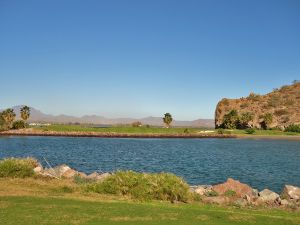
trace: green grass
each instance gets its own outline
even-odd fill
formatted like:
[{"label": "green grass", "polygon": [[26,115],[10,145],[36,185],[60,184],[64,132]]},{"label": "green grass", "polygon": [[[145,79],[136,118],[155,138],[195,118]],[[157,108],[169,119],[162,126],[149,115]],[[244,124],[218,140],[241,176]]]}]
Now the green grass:
[{"label": "green grass", "polygon": [[[187,128],[175,127],[168,128],[158,127],[150,127],[148,128],[144,126],[140,127],[122,126],[117,126],[105,128],[98,128],[81,125],[49,125],[51,126],[41,127],[35,127],[34,129],[42,130],[46,131],[69,132],[73,131],[82,132],[92,132],[113,133],[127,133],[134,134],[132,133],[139,134],[182,134],[186,133],[185,130]],[[204,129],[194,128],[188,128],[189,132],[192,133],[196,133]]]},{"label": "green grass", "polygon": [[[167,129],[160,127],[150,127],[148,128],[144,126],[142,127],[120,126],[117,126],[105,128],[94,128],[89,126],[79,125],[60,125],[52,125],[44,127],[34,127],[34,129],[39,130],[46,131],[69,132],[93,132],[106,133],[141,134],[187,134],[186,128],[182,127],[172,127]],[[255,130],[254,134],[249,134],[244,130],[223,130],[224,134],[229,134],[245,136],[295,136],[300,134],[295,132],[285,132],[278,130]],[[218,130],[211,129],[195,128],[188,128],[188,134],[196,134],[204,130],[213,130],[216,132],[211,134],[217,134]]]},{"label": "green grass", "polygon": [[239,135],[256,136],[296,136],[300,134],[298,132],[298,134],[294,132],[286,132],[278,130],[254,130],[256,131],[252,134],[246,134],[248,133],[244,130],[232,130],[231,133],[234,134]]},{"label": "green grass", "polygon": [[116,201],[112,202],[104,201],[92,201],[73,199],[67,199],[48,197],[15,196],[0,197],[0,218],[1,224],[10,225],[27,224],[25,225],[42,224],[46,225],[61,224],[65,225],[74,224],[85,224],[89,225],[96,224],[106,225],[116,224],[133,225],[137,224],[142,225],[191,225],[195,224],[208,225],[249,225],[253,224],[266,225],[295,225],[300,223],[300,214],[295,212],[291,212],[276,210],[254,210],[246,209],[224,208],[213,206],[204,206],[192,204],[181,204],[177,205],[157,202],[145,203],[126,202]]}]

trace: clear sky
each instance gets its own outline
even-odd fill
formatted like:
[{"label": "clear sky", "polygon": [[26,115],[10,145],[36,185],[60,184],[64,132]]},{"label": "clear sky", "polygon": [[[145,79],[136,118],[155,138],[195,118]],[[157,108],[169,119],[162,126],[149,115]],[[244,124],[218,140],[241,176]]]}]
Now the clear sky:
[{"label": "clear sky", "polygon": [[169,111],[175,119],[190,120],[201,118],[213,118],[216,104],[222,97],[235,98],[248,95],[251,91],[262,94],[300,78],[300,0],[294,0],[161,0],[42,0],[30,1],[0,0],[0,108],[10,107],[14,105],[27,104],[47,113],[77,115],[94,114],[110,117],[129,117],[160,116]]}]

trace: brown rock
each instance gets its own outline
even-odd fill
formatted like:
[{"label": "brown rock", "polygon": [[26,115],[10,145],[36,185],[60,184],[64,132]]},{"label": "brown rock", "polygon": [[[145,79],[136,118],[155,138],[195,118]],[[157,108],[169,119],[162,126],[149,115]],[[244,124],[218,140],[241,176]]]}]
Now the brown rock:
[{"label": "brown rock", "polygon": [[264,189],[263,191],[259,192],[259,196],[257,200],[258,202],[267,203],[273,203],[280,202],[280,198],[278,194],[268,189]]},{"label": "brown rock", "polygon": [[253,189],[249,186],[231,178],[228,178],[228,179],[225,183],[216,185],[213,186],[212,190],[213,190],[218,193],[218,194],[223,195],[228,191],[233,191],[235,192],[237,197],[243,197],[246,195],[251,198],[254,196],[253,193]]}]

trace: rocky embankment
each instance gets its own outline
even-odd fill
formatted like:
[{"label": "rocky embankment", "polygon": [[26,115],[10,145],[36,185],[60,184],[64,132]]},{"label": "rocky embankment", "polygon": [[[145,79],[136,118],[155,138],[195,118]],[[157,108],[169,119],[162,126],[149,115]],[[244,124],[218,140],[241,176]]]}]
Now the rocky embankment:
[{"label": "rocky embankment", "polygon": [[217,105],[215,113],[215,127],[217,128],[222,127],[224,120],[224,116],[232,110],[236,110],[240,116],[244,113],[249,113],[253,115],[253,119],[247,122],[249,127],[260,128],[262,127],[264,120],[264,115],[268,114],[272,115],[272,119],[269,122],[269,127],[275,127],[284,128],[291,124],[300,124],[300,82],[296,82],[292,85],[288,85],[284,86],[279,89],[274,89],[274,91],[265,95],[260,95],[252,93],[247,97],[243,97],[238,99],[229,99],[225,98],[220,101]]},{"label": "rocky embankment", "polygon": [[[257,206],[261,206],[285,208],[300,210],[300,187],[289,185],[285,185],[281,194],[279,194],[267,189],[259,191],[249,186],[231,178],[229,178],[225,183],[214,185],[202,185],[190,186],[190,191],[201,198],[201,200],[205,203],[224,205],[233,205],[238,207]],[[62,165],[51,168],[43,168],[40,163],[38,166],[34,168],[34,172],[39,175],[45,177],[49,177],[55,179],[73,179],[77,177],[97,182],[101,182],[106,178],[112,175],[111,173],[102,173],[94,172],[88,175],[84,173],[75,170],[66,165]]]},{"label": "rocky embankment", "polygon": [[85,132],[73,131],[61,131],[63,132],[55,131],[46,131],[29,128],[27,129],[12,130],[4,131],[0,132],[0,135],[5,136],[13,135],[20,136],[55,136],[78,137],[94,137],[117,138],[234,138],[238,136],[234,135],[226,134],[204,133],[194,133],[190,134],[180,133],[169,134],[151,133],[127,133],[105,132],[91,132],[83,131]]}]

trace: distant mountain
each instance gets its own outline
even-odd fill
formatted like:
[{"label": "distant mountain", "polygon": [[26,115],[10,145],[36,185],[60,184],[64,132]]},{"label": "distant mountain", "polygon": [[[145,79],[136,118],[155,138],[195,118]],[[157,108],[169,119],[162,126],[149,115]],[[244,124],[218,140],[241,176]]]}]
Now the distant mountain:
[{"label": "distant mountain", "polygon": [[[130,124],[136,121],[140,121],[143,124],[148,124],[154,126],[163,126],[162,117],[147,117],[138,119],[134,118],[107,118],[102,116],[92,115],[86,115],[81,117],[69,116],[64,114],[55,116],[50,114],[46,114],[30,106],[31,114],[29,122],[36,122],[59,123],[77,123],[86,124],[107,125],[126,124]],[[178,121],[174,120],[172,124],[174,126],[197,127],[205,127],[210,128],[214,127],[214,119],[199,119],[192,121]],[[20,108],[23,106],[21,105],[17,106],[12,107],[17,115],[17,118],[20,118]]]}]

